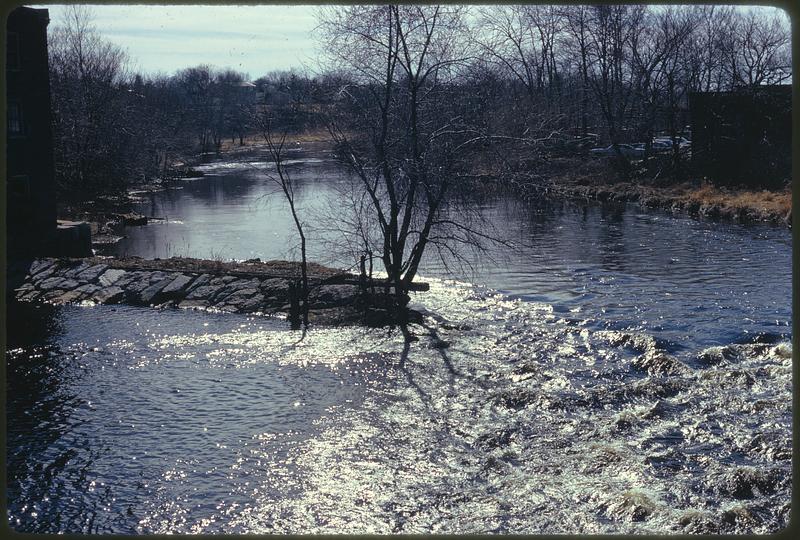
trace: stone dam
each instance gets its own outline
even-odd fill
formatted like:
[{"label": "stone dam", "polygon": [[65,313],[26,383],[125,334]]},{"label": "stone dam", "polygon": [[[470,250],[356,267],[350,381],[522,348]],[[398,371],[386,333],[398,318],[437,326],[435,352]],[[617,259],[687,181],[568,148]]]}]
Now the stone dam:
[{"label": "stone dam", "polygon": [[[258,260],[229,263],[188,258],[154,259],[93,257],[84,259],[72,258],[46,258],[34,260],[24,273],[21,285],[13,288],[13,295],[18,301],[29,302],[35,301],[59,305],[73,303],[86,305],[122,303],[141,306],[186,308],[246,314],[276,315],[288,313],[291,308],[290,288],[299,281],[299,264],[285,261],[262,262]],[[383,292],[371,294],[368,300],[363,281],[359,284],[359,276],[309,262],[308,272],[310,321],[330,324],[354,322],[364,314],[364,305],[379,307],[386,296]],[[374,279],[368,289],[381,291],[386,283]],[[426,290],[426,284],[415,284],[414,290]]]}]

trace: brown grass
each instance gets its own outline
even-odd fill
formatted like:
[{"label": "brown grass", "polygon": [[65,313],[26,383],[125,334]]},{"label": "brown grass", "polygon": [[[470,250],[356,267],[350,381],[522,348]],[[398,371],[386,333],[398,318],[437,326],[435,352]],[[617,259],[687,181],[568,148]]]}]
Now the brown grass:
[{"label": "brown grass", "polygon": [[[295,133],[288,133],[286,137],[286,146],[305,143],[312,144],[332,144],[332,140],[329,133],[324,128],[318,128]],[[265,146],[266,144],[263,136],[259,133],[252,133],[247,135],[243,139],[244,145],[240,147],[238,136],[232,143],[231,139],[225,139],[221,142],[220,153],[226,153],[242,149]],[[276,134],[278,139],[280,134]]]},{"label": "brown grass", "polygon": [[717,205],[722,210],[746,210],[765,215],[786,216],[792,209],[791,191],[787,189],[779,192],[764,190],[730,190],[706,184],[698,188],[687,190],[679,197],[687,202],[695,202],[708,206]]}]

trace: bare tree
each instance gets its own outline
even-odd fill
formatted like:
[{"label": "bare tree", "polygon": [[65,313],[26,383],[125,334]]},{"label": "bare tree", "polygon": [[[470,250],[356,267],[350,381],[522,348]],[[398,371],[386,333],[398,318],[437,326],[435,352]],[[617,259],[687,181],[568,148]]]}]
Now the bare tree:
[{"label": "bare tree", "polygon": [[733,39],[733,46],[724,49],[726,61],[723,65],[733,86],[748,86],[753,87],[763,84],[777,84],[789,78],[791,62],[789,47],[791,39],[788,26],[782,13],[766,16],[761,12],[747,11],[745,12],[735,12],[728,22],[727,30]]},{"label": "bare tree", "polygon": [[115,178],[112,161],[104,158],[121,147],[120,140],[129,134],[123,122],[124,109],[119,93],[119,85],[128,79],[126,54],[118,47],[103,40],[92,25],[92,12],[85,6],[69,6],[66,11],[66,19],[49,33],[48,44],[54,131],[56,173],[61,185],[75,191],[92,192],[104,189],[111,178]]},{"label": "bare tree", "polygon": [[320,27],[325,48],[332,62],[349,68],[354,84],[340,88],[338,105],[330,110],[329,129],[337,145],[338,156],[353,172],[365,193],[368,206],[359,220],[368,220],[364,230],[376,224],[379,244],[373,247],[380,256],[399,303],[405,304],[404,296],[417,273],[425,251],[431,245],[451,251],[455,243],[475,242],[488,236],[482,231],[471,227],[445,210],[457,197],[449,197],[454,187],[469,175],[463,157],[489,136],[464,123],[453,95],[459,71],[471,55],[466,33],[464,8],[456,6],[353,6],[323,10]]},{"label": "bare tree", "polygon": [[[308,327],[309,295],[307,253],[307,241],[303,223],[298,215],[295,194],[296,185],[285,165],[285,145],[287,135],[285,131],[280,134],[276,134],[273,128],[272,118],[266,112],[257,117],[260,129],[267,146],[268,153],[275,166],[275,174],[267,173],[267,177],[280,188],[288,204],[296,230],[300,239],[301,268],[300,291],[299,297],[300,303],[300,310],[303,326]],[[290,313],[291,317],[296,314]]]}]

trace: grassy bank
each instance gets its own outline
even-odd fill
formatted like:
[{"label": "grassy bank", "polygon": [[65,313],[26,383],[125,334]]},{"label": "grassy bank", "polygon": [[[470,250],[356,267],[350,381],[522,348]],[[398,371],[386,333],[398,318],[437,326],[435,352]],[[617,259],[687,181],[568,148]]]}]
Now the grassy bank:
[{"label": "grassy bank", "polygon": [[709,184],[695,185],[689,182],[664,186],[651,185],[641,182],[626,182],[602,181],[589,184],[579,182],[567,177],[556,178],[547,186],[551,193],[565,197],[604,201],[635,202],[646,208],[657,208],[677,212],[684,212],[695,217],[729,220],[744,222],[772,222],[791,226],[792,202],[790,189],[779,191],[735,189],[714,186]]}]

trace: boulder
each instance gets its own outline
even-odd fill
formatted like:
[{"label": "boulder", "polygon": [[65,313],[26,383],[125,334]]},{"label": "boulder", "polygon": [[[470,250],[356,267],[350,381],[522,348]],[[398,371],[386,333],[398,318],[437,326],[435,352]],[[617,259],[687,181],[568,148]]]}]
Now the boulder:
[{"label": "boulder", "polygon": [[115,286],[111,286],[100,290],[96,292],[91,296],[91,300],[99,304],[110,304],[120,302],[125,296],[125,291],[119,287]]},{"label": "boulder", "polygon": [[234,276],[218,276],[211,279],[210,284],[213,285],[226,285],[238,279]]},{"label": "boulder", "polygon": [[59,286],[61,282],[65,281],[65,278],[60,276],[55,276],[46,279],[37,285],[40,290],[47,291],[55,289]]},{"label": "boulder", "polygon": [[205,285],[211,280],[212,276],[208,274],[200,274],[187,288],[185,292],[190,293],[197,288]]},{"label": "boulder", "polygon": [[220,285],[206,285],[195,288],[187,295],[187,299],[192,300],[199,300],[197,299],[210,300],[221,290],[225,288]]},{"label": "boulder", "polygon": [[81,291],[74,289],[76,290],[67,291],[51,300],[52,304],[61,305],[71,303],[77,301],[85,294]]},{"label": "boulder", "polygon": [[99,264],[90,267],[75,276],[79,280],[85,282],[91,282],[97,279],[108,267],[107,265],[103,264]]},{"label": "boulder", "polygon": [[136,273],[131,273],[118,281],[115,285],[124,288],[131,298],[136,298],[142,292],[149,287],[151,283],[150,278],[151,273],[145,272],[134,272]]},{"label": "boulder", "polygon": [[35,283],[42,281],[48,278],[53,276],[58,269],[60,265],[54,263],[40,270],[34,275],[32,277],[32,281]]},{"label": "boulder", "polygon": [[196,299],[188,300],[189,299],[181,301],[177,306],[181,308],[190,309],[205,308],[209,306],[209,302],[203,299]]},{"label": "boulder", "polygon": [[264,308],[265,300],[264,295],[257,293],[247,299],[241,306],[241,311],[247,313],[251,313],[256,311],[260,311]]},{"label": "boulder", "polygon": [[56,259],[38,259],[33,261],[28,271],[29,276],[34,276],[38,274],[47,269],[51,268],[55,265]]},{"label": "boulder", "polygon": [[157,283],[169,277],[175,276],[171,273],[162,271],[153,271],[149,276],[149,283],[152,285]]},{"label": "boulder", "polygon": [[171,276],[167,276],[157,282],[150,285],[139,293],[138,298],[139,302],[145,305],[149,305],[156,302],[159,297],[159,293],[161,293],[164,288],[172,282],[174,278]]},{"label": "boulder", "polygon": [[125,214],[120,214],[119,216],[124,226],[140,226],[147,225],[148,221],[147,216],[142,215],[134,213],[129,213]]},{"label": "boulder", "polygon": [[107,269],[103,274],[99,276],[98,282],[102,287],[107,287],[115,283],[121,279],[126,273],[124,270],[118,269]]},{"label": "boulder", "polygon": [[312,306],[319,307],[337,307],[352,304],[360,293],[358,286],[354,285],[324,285],[312,290],[309,295],[309,300]]},{"label": "boulder", "polygon": [[285,299],[288,295],[288,286],[289,282],[287,279],[277,278],[269,278],[261,281],[259,288],[265,295]]},{"label": "boulder", "polygon": [[88,283],[90,284],[85,284],[75,289],[75,291],[82,293],[83,298],[90,296],[101,289],[101,287],[97,285],[92,284]]},{"label": "boulder", "polygon": [[163,296],[171,298],[180,295],[184,292],[184,290],[192,281],[193,277],[182,274],[178,274],[161,292]]},{"label": "boulder", "polygon": [[61,273],[62,276],[68,278],[73,278],[82,272],[90,268],[92,264],[88,262],[81,262],[81,263],[64,272]]}]

